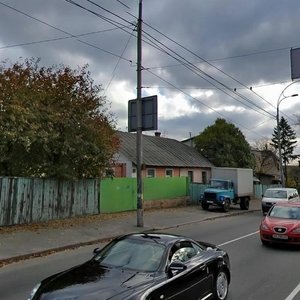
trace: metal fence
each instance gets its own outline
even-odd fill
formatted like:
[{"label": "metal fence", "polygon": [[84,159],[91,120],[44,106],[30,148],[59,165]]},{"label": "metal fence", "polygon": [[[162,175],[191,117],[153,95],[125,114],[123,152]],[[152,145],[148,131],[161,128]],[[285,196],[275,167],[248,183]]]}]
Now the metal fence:
[{"label": "metal fence", "polygon": [[26,178],[22,178],[0,177],[0,226],[40,222],[56,219],[68,218],[81,215],[95,214],[99,213],[99,189],[100,179],[91,179],[72,181],[67,181],[52,179]]}]

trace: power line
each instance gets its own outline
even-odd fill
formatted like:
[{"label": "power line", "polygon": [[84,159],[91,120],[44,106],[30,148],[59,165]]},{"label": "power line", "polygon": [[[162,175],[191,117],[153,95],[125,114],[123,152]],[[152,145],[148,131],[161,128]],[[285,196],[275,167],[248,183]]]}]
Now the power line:
[{"label": "power line", "polygon": [[[163,81],[169,85],[173,87],[190,98],[191,98],[199,102],[204,106],[208,108],[216,113],[222,117],[230,121],[231,122],[240,126],[247,130],[252,132],[252,130],[237,122],[235,122],[229,118],[225,115],[219,112],[210,106],[204,103],[198,99],[188,94],[182,90],[178,88],[174,85],[168,81],[164,79],[160,76],[147,69],[146,70],[146,71]],[[258,133],[254,131],[255,134],[263,138],[264,137],[258,134]]]},{"label": "power line", "polygon": [[[97,13],[96,12],[85,7],[79,4],[72,0],[64,0],[67,2],[89,12],[102,19],[105,21],[110,22],[108,23],[115,25],[113,26],[119,27],[116,24],[123,26],[125,24],[120,23],[102,15]],[[124,19],[125,21],[127,23],[133,26],[136,26],[133,23]],[[123,18],[122,18],[118,16],[119,18],[123,20]]]},{"label": "power line", "polygon": [[[34,17],[24,12],[17,9],[2,2],[0,2],[0,4],[19,13],[28,17],[51,28],[52,28],[65,34],[69,36],[64,38],[74,38],[79,42],[94,48],[111,55],[115,56],[124,60],[130,63],[132,63],[132,60],[130,60],[115,54],[109,51],[92,44],[79,39],[77,39],[77,36],[59,28],[48,23],[44,21]],[[33,44],[36,42],[33,42],[29,43],[25,43],[26,45],[29,44]],[[65,1],[69,1],[71,0],[67,0]],[[58,39],[53,39],[56,40]],[[45,40],[48,41],[50,40]]]},{"label": "power line", "polygon": [[[221,82],[217,80],[194,65],[190,62],[184,59],[188,63],[183,63],[187,67],[198,76],[199,76],[213,85],[211,82],[204,78],[200,74],[196,73],[199,72],[203,74],[209,78],[215,81],[222,86],[228,89],[231,93],[232,89],[225,85]],[[40,20],[20,11],[10,6],[0,2],[1,4],[27,16],[46,25],[51,27],[64,33],[70,35],[69,38],[76,36]],[[108,18],[100,15],[91,10],[88,9],[78,4],[71,0],[65,0],[68,2],[88,11],[92,13],[106,21],[109,22],[115,26],[118,27],[116,24],[121,24]],[[115,54],[111,53],[91,44],[78,40],[78,41],[82,42],[87,45],[94,47],[102,51],[104,51],[112,55],[116,56]],[[253,105],[258,107],[259,109],[263,110],[262,108],[256,105],[248,99],[242,95],[239,96]],[[107,10],[107,12],[111,13],[115,16],[132,25],[132,23],[111,12]],[[150,42],[149,44],[153,46],[161,51],[168,54],[166,51]],[[227,93],[219,87],[215,87],[217,88],[225,93],[237,101],[242,102]],[[104,8],[100,6],[91,1],[87,0],[88,2],[92,3],[102,9]],[[132,34],[125,30],[124,31],[132,36]],[[121,59],[125,59],[121,56],[117,56]],[[178,55],[177,53],[173,51],[169,48],[172,52]],[[126,61],[132,62],[130,59]],[[160,43],[165,47],[166,47],[164,44]],[[267,114],[269,112],[264,110]],[[253,107],[247,106],[253,109]],[[161,34],[158,30],[157,32]],[[148,36],[153,37],[148,34]],[[244,102],[243,105],[246,105]],[[181,44],[176,43],[179,45]],[[193,69],[190,68],[195,68]]]},{"label": "power line", "polygon": [[[144,33],[149,36],[164,47],[175,54],[180,57],[199,72],[203,74],[209,78],[215,81],[220,85],[232,92],[232,89],[218,80],[213,77],[182,57],[165,45],[149,34],[145,32]],[[237,82],[246,88],[252,91],[253,90],[249,88],[242,83],[231,76],[208,62],[207,61],[188,49],[167,36],[154,28],[150,25],[144,22],[142,22],[149,27],[181,47],[207,63],[225,75],[229,76],[229,77]],[[231,95],[218,87],[211,82],[194,71],[186,64],[184,64],[185,66],[203,79],[207,81],[214,86],[223,92],[237,101],[256,111],[260,113],[260,112],[256,110],[252,107],[243,103],[236,98]],[[123,21],[128,22],[128,21],[100,5],[90,0],[85,0],[88,2],[93,4],[99,8],[118,18],[119,18]],[[241,98],[250,103],[254,106],[268,114],[274,117],[270,112],[262,108],[241,94],[236,92],[236,89],[235,92]],[[163,50],[161,47],[154,43],[150,41],[149,45],[153,46],[157,49],[169,55],[170,55],[167,51]],[[81,8],[86,10],[94,14],[99,15],[93,11],[89,10],[84,7],[80,5],[74,4]],[[268,103],[273,106],[273,105],[259,95],[255,92],[255,94]],[[73,4],[76,3],[72,0],[65,0]],[[171,55],[175,59],[175,57]]]},{"label": "power line", "polygon": [[[221,82],[208,74],[197,67],[191,63],[184,59],[188,64],[193,66],[197,71],[203,74],[209,78],[215,81],[219,84],[227,89],[231,92],[232,92],[232,90]],[[86,0],[86,1],[91,3],[98,7],[99,8],[123,20],[124,22],[124,19],[112,12],[97,4],[90,0]],[[273,118],[274,116],[267,111],[257,105],[248,99],[244,96],[240,94],[239,95],[240,97],[258,108],[266,113],[271,115]],[[149,34],[145,32],[144,33],[146,34],[156,41],[157,42],[158,42],[165,47],[170,51],[174,53],[178,56],[182,58],[182,57],[169,48]],[[205,78],[200,75],[194,71],[186,64],[183,64],[196,74],[216,87],[221,90],[221,89]],[[247,106],[252,109],[254,109],[254,108],[250,106],[243,103],[228,93],[223,90],[222,89],[223,92],[237,101]],[[154,44],[154,47],[167,54],[170,55],[167,51],[163,50],[161,47],[157,47],[157,44]],[[87,9],[82,6],[75,4],[81,8],[86,10],[94,14],[99,15],[93,11]],[[74,1],[72,0],[66,0],[67,2],[74,3]],[[150,39],[150,43],[147,43],[153,46],[153,42],[152,43]],[[172,57],[176,59],[173,55]],[[160,34],[163,34],[158,31]],[[255,110],[256,111],[260,113],[259,111]],[[172,40],[172,41],[176,43],[176,42]]]},{"label": "power line", "polygon": [[[238,83],[239,84],[253,93],[258,97],[270,105],[275,109],[277,108],[271,103],[265,99],[260,95],[254,91],[252,87],[249,88],[249,87],[244,84],[240,81],[236,79],[219,68],[215,66],[209,62],[192,51],[188,49],[166,35],[161,32],[150,25],[144,22],[146,25],[163,36],[182,48],[197,57],[203,61],[223,74],[227,76]],[[221,85],[231,90],[231,88],[225,85],[218,80],[208,74],[197,67],[200,71],[202,73],[219,83]],[[240,97],[253,105],[266,112],[266,110],[257,105],[247,98],[239,93],[238,93]],[[285,114],[290,120],[294,120],[293,119]],[[234,91],[237,93],[237,89],[235,87]],[[189,62],[189,63],[193,65],[193,64]],[[166,48],[170,49],[169,47]],[[266,113],[270,114],[269,112]]]},{"label": "power line", "polygon": [[194,52],[190,50],[186,47],[180,44],[173,39],[164,34],[160,31],[156,29],[150,25],[144,22],[146,25],[163,36],[171,41],[182,48],[188,52],[192,54],[206,63],[210,66],[214,68],[223,74],[227,76],[242,86],[248,89],[264,101],[266,102],[275,108],[275,106],[266,100],[261,96],[248,87],[240,81],[235,78],[229,74],[225,72],[208,61]]},{"label": "power line", "polygon": [[[128,23],[131,24],[130,22],[116,14],[107,9],[100,5],[90,0],[85,0],[88,2],[109,13],[110,14],[114,15],[113,16],[117,17],[123,21]],[[70,0],[65,0],[68,1]]]},{"label": "power line", "polygon": [[128,9],[132,9],[130,7],[125,4],[121,1],[119,0],[115,0],[124,6]]},{"label": "power line", "polygon": [[110,79],[108,84],[104,90],[103,96],[104,95],[105,95],[115,75],[116,70],[121,60],[121,56],[122,58],[129,44],[130,40],[132,36],[133,35],[130,35],[128,40],[116,64],[112,73],[111,79]]},{"label": "power line", "polygon": [[[119,28],[111,28],[113,29],[109,29],[96,31],[80,34],[72,35],[65,37],[61,37],[57,38],[47,39],[36,41],[27,42],[23,43],[8,45],[0,47],[0,50],[10,48],[24,46],[32,45],[37,44],[50,42],[63,40],[81,37],[87,36],[95,34],[107,32],[116,30]],[[127,25],[126,28],[129,28]]]},{"label": "power line", "polygon": [[[147,36],[149,36],[157,42],[179,57],[180,57],[180,61],[178,58],[159,47],[158,49],[159,49],[176,60],[179,61],[186,67],[191,71],[218,89],[237,101],[250,108],[252,109],[254,108],[248,105],[247,105],[236,98],[206,78],[197,73],[198,72],[206,76],[217,83],[221,86],[233,93],[232,89],[220,81],[202,70],[169,48],[152,36],[150,34],[146,33]],[[270,112],[260,107],[244,96],[240,94],[238,96],[255,106],[266,113],[274,117]]]}]

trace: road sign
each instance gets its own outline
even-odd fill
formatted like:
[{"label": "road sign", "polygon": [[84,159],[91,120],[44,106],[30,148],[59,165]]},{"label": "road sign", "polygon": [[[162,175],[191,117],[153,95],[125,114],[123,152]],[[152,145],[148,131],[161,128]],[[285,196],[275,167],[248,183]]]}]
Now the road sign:
[{"label": "road sign", "polygon": [[[152,96],[144,97],[140,100],[142,100],[142,131],[158,130],[157,129],[157,95]],[[137,130],[137,100],[135,99],[133,100],[129,100],[128,103],[128,132],[136,132]]]}]

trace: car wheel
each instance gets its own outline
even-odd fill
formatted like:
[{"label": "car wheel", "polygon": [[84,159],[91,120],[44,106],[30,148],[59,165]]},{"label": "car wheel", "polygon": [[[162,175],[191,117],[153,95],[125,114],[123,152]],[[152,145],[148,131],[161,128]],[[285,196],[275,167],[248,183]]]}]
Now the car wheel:
[{"label": "car wheel", "polygon": [[229,286],[227,273],[223,270],[220,270],[217,274],[214,284],[214,299],[219,300],[224,300],[227,298],[228,292],[228,288]]},{"label": "car wheel", "polygon": [[208,210],[209,206],[209,204],[203,201],[202,200],[201,205],[204,210]]},{"label": "car wheel", "polygon": [[271,244],[270,243],[266,241],[261,239],[262,244],[267,247]]},{"label": "car wheel", "polygon": [[225,199],[223,206],[223,208],[224,212],[228,212],[230,209],[230,203],[229,199]]}]

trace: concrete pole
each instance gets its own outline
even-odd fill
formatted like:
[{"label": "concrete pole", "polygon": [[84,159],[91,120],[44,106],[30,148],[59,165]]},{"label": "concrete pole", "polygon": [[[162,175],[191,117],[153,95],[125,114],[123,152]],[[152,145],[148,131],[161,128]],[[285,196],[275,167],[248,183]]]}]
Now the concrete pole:
[{"label": "concrete pole", "polygon": [[137,227],[144,227],[143,214],[143,193],[142,172],[142,160],[143,162],[142,147],[142,98],[141,94],[142,82],[142,26],[142,0],[139,0],[139,11],[138,15],[137,36]]}]

